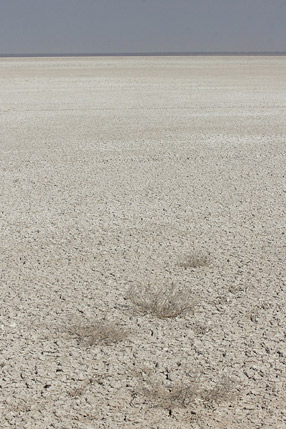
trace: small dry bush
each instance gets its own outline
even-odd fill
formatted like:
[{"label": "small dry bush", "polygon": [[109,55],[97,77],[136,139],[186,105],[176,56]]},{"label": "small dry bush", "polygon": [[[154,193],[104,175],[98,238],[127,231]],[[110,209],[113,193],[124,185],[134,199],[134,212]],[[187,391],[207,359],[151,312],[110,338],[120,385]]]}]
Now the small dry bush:
[{"label": "small dry bush", "polygon": [[136,284],[129,288],[128,296],[134,306],[136,311],[142,314],[150,314],[161,319],[174,318],[187,312],[192,311],[196,303],[194,299],[190,300],[190,294],[181,290],[174,285],[165,285],[158,287],[149,285],[143,286],[140,284]]},{"label": "small dry bush", "polygon": [[95,376],[91,378],[88,378],[80,384],[77,386],[71,389],[68,393],[71,397],[79,397],[83,395],[85,393],[89,386],[96,384],[102,384],[102,382],[103,376]]},{"label": "small dry bush", "polygon": [[148,400],[152,404],[157,407],[168,409],[179,408],[184,408],[191,404],[194,400],[197,394],[197,387],[195,383],[183,384],[174,384],[170,386],[165,386],[159,383],[151,383],[147,386],[141,386],[139,390]]},{"label": "small dry bush", "polygon": [[203,255],[197,254],[192,254],[187,256],[186,256],[184,260],[183,261],[179,263],[179,266],[186,269],[189,268],[199,268],[203,267],[208,266],[210,262],[208,257]]},{"label": "small dry bush", "polygon": [[83,326],[74,326],[69,329],[69,333],[77,337],[77,339],[89,346],[98,345],[111,345],[115,343],[119,342],[123,340],[128,336],[128,332],[113,323],[99,322],[93,325]]},{"label": "small dry bush", "polygon": [[139,383],[138,393],[145,396],[152,405],[156,407],[161,407],[166,409],[183,408],[200,403],[207,407],[212,407],[220,402],[232,399],[231,391],[233,390],[233,383],[228,379],[224,379],[215,385],[215,387],[207,389],[201,387],[200,379],[198,376],[193,378],[190,382],[186,383],[180,381],[167,384],[158,381],[154,373],[146,379],[144,376]]},{"label": "small dry bush", "polygon": [[233,399],[233,381],[229,378],[223,378],[220,382],[216,384],[214,388],[208,389],[204,389],[200,391],[200,396],[204,403],[208,406],[213,406],[214,404],[218,404],[224,401],[225,401]]}]

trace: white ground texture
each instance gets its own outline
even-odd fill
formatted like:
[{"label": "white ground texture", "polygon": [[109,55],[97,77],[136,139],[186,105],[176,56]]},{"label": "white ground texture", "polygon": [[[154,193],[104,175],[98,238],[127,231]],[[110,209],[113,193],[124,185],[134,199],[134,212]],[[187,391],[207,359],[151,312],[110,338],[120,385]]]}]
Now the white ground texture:
[{"label": "white ground texture", "polygon": [[[286,57],[163,57],[107,58],[0,59],[0,219],[1,355],[0,360],[1,428],[42,429],[132,429],[231,429],[286,428],[286,361],[285,272],[286,240],[285,230],[286,192]],[[167,288],[173,283],[188,303],[197,302],[193,310],[170,318],[159,318],[154,314],[139,313],[129,297],[130,291],[156,287]],[[106,323],[128,333],[117,342],[87,341],[71,331],[79,327],[102,326]],[[186,263],[187,257],[208,257],[208,263],[199,268]]]}]

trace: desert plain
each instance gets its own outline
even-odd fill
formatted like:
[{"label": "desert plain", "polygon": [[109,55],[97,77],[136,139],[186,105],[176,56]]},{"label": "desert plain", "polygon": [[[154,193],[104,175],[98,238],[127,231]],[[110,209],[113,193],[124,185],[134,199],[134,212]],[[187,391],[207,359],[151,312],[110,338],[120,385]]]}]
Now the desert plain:
[{"label": "desert plain", "polygon": [[286,57],[241,56],[197,57],[0,58],[0,287],[1,291],[0,350],[1,428],[42,429],[208,429],[286,429],[286,300],[285,277],[286,238],[285,234],[286,204]]}]

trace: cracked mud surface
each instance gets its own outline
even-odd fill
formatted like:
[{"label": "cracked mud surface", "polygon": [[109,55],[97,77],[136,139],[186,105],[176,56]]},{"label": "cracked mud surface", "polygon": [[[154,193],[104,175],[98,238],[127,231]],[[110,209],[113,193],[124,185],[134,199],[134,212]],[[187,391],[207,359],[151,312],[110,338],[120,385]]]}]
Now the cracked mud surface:
[{"label": "cracked mud surface", "polygon": [[[1,428],[107,429],[111,428],[206,429],[285,428],[286,424],[285,207],[286,98],[285,57],[148,57],[138,58],[0,59],[0,192],[1,384]],[[173,285],[196,302],[193,311],[174,318],[161,319],[151,314],[139,314],[127,295],[133,285],[165,287]],[[102,326],[99,340],[90,341],[90,328]]]}]

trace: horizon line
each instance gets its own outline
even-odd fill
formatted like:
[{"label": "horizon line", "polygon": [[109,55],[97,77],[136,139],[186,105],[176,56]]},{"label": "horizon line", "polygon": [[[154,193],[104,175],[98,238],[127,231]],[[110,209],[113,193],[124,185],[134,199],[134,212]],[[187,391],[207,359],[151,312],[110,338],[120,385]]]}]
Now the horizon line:
[{"label": "horizon line", "polygon": [[107,57],[130,56],[286,56],[286,51],[209,51],[195,51],[193,52],[138,52],[134,52],[126,53],[128,52],[116,53],[13,53],[7,54],[8,53],[0,54],[0,58],[31,57]]}]

